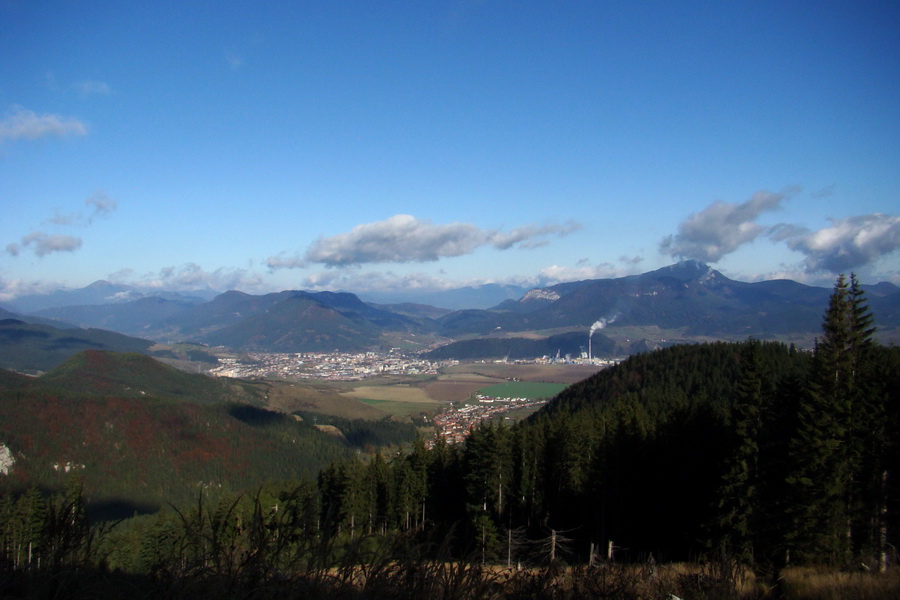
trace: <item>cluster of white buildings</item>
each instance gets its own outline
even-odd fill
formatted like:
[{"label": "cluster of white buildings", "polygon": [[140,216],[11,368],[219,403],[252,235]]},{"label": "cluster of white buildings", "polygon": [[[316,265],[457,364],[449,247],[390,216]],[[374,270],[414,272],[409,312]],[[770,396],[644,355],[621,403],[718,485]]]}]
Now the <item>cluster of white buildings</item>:
[{"label": "cluster of white buildings", "polygon": [[545,399],[535,400],[524,398],[501,398],[486,396],[479,394],[475,396],[478,404],[469,404],[458,406],[452,406],[434,417],[433,422],[436,428],[436,437],[441,438],[450,444],[456,444],[464,441],[472,429],[484,420],[494,418],[510,410],[529,407],[538,407],[549,402]]},{"label": "cluster of white buildings", "polygon": [[248,353],[245,358],[220,358],[217,366],[211,370],[211,375],[239,378],[269,378],[329,380],[352,381],[383,374],[402,375],[436,375],[440,367],[449,363],[443,362],[434,362],[393,352],[386,354],[374,352],[352,353],[320,353],[308,352],[306,353]]}]

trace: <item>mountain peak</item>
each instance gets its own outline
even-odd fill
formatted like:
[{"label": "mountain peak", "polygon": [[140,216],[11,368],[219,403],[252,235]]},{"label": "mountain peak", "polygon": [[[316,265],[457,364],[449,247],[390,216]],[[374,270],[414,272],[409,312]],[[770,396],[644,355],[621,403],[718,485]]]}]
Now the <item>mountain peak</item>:
[{"label": "mountain peak", "polygon": [[704,262],[694,259],[687,259],[679,262],[672,266],[673,268],[688,271],[692,271],[700,273],[705,273],[713,270]]},{"label": "mountain peak", "polygon": [[644,275],[670,276],[683,281],[688,281],[697,280],[702,283],[719,275],[717,271],[713,270],[709,265],[700,261],[692,259],[687,259]]},{"label": "mountain peak", "polygon": [[101,279],[93,282],[83,289],[102,289],[112,287],[113,285],[112,283],[106,280]]}]

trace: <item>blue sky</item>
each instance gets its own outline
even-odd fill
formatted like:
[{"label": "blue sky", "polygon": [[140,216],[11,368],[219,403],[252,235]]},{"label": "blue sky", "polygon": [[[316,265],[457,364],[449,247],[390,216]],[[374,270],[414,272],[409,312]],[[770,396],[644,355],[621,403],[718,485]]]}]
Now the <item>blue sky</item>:
[{"label": "blue sky", "polygon": [[428,290],[491,282],[531,286],[648,271],[684,258],[700,259],[738,280],[785,277],[828,286],[838,272],[856,271],[864,282],[900,281],[900,6],[897,2],[201,2],[93,2],[0,0],[0,301],[35,291],[84,286],[99,279],[168,290],[239,289],[253,293],[285,289]]}]

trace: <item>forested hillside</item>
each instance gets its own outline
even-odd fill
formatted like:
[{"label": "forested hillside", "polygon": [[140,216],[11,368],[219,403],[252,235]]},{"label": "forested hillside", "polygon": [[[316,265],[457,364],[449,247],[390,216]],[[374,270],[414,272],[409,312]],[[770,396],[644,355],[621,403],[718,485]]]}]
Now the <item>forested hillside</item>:
[{"label": "forested hillside", "polygon": [[34,487],[50,491],[62,489],[73,478],[81,481],[89,508],[98,516],[130,516],[136,512],[154,512],[172,503],[183,507],[206,489],[244,491],[271,480],[311,477],[328,463],[351,454],[347,444],[289,416],[244,405],[230,404],[208,405],[150,398],[104,397],[22,392],[6,395],[0,401],[0,442],[8,449],[14,462],[0,481],[0,491],[18,493]]}]

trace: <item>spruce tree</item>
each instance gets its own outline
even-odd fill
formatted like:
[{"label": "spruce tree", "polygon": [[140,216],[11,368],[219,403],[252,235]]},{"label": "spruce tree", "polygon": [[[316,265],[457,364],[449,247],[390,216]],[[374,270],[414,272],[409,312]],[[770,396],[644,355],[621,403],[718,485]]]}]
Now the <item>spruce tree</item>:
[{"label": "spruce tree", "polygon": [[851,340],[853,371],[851,395],[852,407],[851,438],[847,446],[855,468],[854,485],[850,499],[852,543],[855,555],[867,559],[879,559],[883,551],[884,512],[886,505],[886,415],[887,403],[886,384],[888,367],[882,358],[886,358],[872,338],[875,331],[873,316],[855,275],[851,274],[849,291]]},{"label": "spruce tree", "polygon": [[860,366],[866,355],[874,346],[873,336],[876,330],[874,326],[874,316],[869,308],[867,300],[855,274],[851,273],[850,286],[848,292],[848,300],[850,307],[851,346],[854,350],[856,363]]},{"label": "spruce tree", "polygon": [[717,537],[716,543],[719,551],[749,563],[753,561],[753,514],[757,499],[759,463],[759,438],[763,400],[763,391],[758,341],[750,340],[742,347],[741,364],[741,377],[738,383],[736,396],[731,411],[731,419],[734,435],[732,451],[726,462],[726,469],[718,494],[718,509],[716,513],[714,530]]},{"label": "spruce tree", "polygon": [[844,275],[839,275],[823,320],[823,336],[816,346],[813,371],[805,397],[800,404],[798,414],[798,430],[792,441],[791,452],[794,470],[788,479],[792,492],[790,512],[793,519],[789,545],[805,560],[839,564],[848,560],[852,550],[851,541],[858,537],[852,528],[860,512],[860,468],[866,436],[861,425],[865,420],[864,383],[864,358],[872,345],[872,317],[855,277],[848,283]]}]

